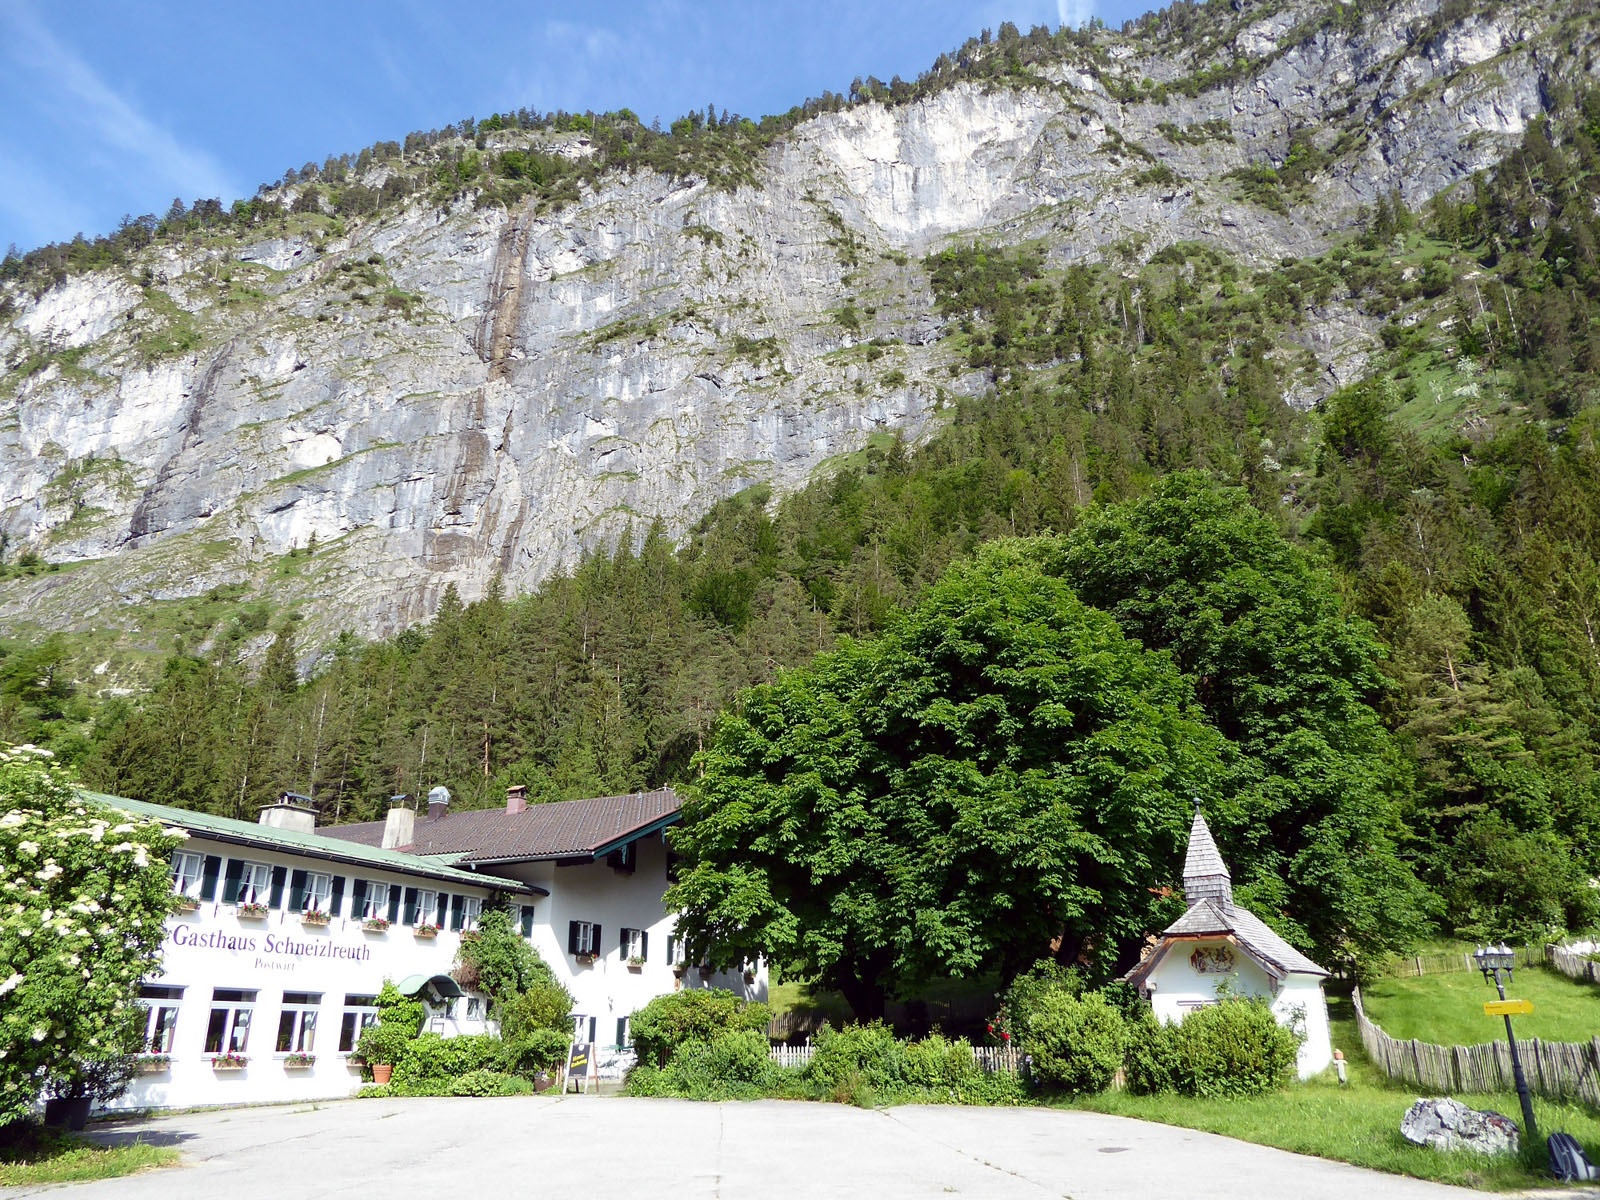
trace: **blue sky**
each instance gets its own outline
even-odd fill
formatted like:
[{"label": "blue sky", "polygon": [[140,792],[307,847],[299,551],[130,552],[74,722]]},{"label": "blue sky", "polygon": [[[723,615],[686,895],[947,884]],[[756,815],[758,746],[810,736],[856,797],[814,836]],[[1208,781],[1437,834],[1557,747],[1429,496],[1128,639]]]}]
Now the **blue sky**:
[{"label": "blue sky", "polygon": [[424,129],[518,107],[579,111],[630,107],[644,119],[670,119],[710,104],[749,116],[781,111],[826,89],[844,91],[856,75],[912,77],[985,26],[1078,23],[1094,14],[1114,26],[1152,6],[1127,0],[941,0],[741,4],[718,0],[592,0],[588,5],[486,0],[470,5],[417,0],[281,0],[250,4],[218,0],[0,0],[0,249],[111,231],[123,216],[165,211],[174,197],[235,199],[303,164]]}]

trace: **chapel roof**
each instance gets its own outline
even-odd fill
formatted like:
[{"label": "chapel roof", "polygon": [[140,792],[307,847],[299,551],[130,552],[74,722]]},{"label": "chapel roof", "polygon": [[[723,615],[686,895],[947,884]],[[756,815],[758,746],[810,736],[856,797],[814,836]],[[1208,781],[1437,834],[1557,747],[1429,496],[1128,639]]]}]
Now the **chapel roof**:
[{"label": "chapel roof", "polygon": [[1123,978],[1140,983],[1175,944],[1208,936],[1227,937],[1276,975],[1295,974],[1326,976],[1330,973],[1299,951],[1254,914],[1233,902],[1231,876],[1197,802],[1184,867],[1184,887],[1188,910],[1165,929],[1153,951]]}]

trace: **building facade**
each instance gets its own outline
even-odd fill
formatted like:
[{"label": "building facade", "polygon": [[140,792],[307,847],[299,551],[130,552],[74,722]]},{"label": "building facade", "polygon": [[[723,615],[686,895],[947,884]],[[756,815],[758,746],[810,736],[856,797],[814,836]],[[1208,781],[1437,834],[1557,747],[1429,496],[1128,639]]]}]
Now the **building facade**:
[{"label": "building facade", "polygon": [[[683,986],[732,986],[750,996],[758,987],[741,975],[705,978],[679,964],[671,917],[661,904],[669,866],[663,831],[678,818],[677,796],[664,792],[526,807],[515,794],[504,811],[416,814],[399,805],[386,822],[318,829],[313,809],[291,802],[268,807],[257,824],[113,797],[92,798],[185,831],[188,839],[172,858],[172,878],[181,911],[168,918],[160,971],[143,984],[147,1053],[131,1088],[111,1107],[141,1109],[330,1098],[351,1095],[363,1081],[354,1050],[361,1031],[376,1018],[375,999],[385,980],[426,1002],[427,1028],[449,1035],[490,1031],[485,998],[461,988],[451,976],[461,939],[490,907],[508,906],[521,932],[574,995],[574,1036],[613,1049],[628,1042],[627,1016],[652,998]],[[466,838],[477,849],[443,849],[444,834]]]}]

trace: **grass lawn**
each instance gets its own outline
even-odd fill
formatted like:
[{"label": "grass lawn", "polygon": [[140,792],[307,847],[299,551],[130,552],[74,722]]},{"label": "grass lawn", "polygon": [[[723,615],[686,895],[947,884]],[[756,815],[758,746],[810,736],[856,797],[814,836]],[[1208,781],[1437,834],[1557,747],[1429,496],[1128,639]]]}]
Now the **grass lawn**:
[{"label": "grass lawn", "polygon": [[113,1147],[101,1146],[74,1135],[29,1128],[19,1144],[0,1148],[0,1186],[12,1186],[78,1182],[114,1178],[177,1164],[181,1156],[176,1149],[135,1142]]},{"label": "grass lawn", "polygon": [[[1492,983],[1486,984],[1478,971],[1409,978],[1383,978],[1361,988],[1367,1015],[1395,1039],[1416,1039],[1443,1045],[1466,1045],[1502,1040],[1505,1034],[1502,1018],[1484,1016],[1482,1004],[1498,998]],[[1534,1012],[1514,1019],[1517,1036],[1568,1042],[1585,1042],[1600,1035],[1600,989],[1545,969],[1518,968],[1507,988],[1507,997],[1532,1001]]]},{"label": "grass lawn", "polygon": [[[1416,1098],[1415,1090],[1391,1083],[1367,1061],[1362,1051],[1348,1000],[1330,997],[1334,1045],[1344,1051],[1349,1061],[1350,1084],[1342,1088],[1330,1073],[1266,1097],[1241,1100],[1200,1100],[1168,1095],[1149,1097],[1115,1092],[1057,1102],[1063,1106],[1172,1124],[1388,1172],[1457,1185],[1496,1190],[1511,1190],[1551,1184],[1544,1170],[1542,1142],[1521,1159],[1492,1159],[1465,1152],[1446,1154],[1409,1144],[1398,1134],[1401,1118]],[[1593,1160],[1600,1161],[1600,1115],[1581,1107],[1536,1099],[1533,1104],[1542,1136],[1559,1129],[1572,1133]],[[1492,1096],[1461,1095],[1456,1098],[1476,1108],[1491,1108],[1521,1121],[1516,1095]]]}]

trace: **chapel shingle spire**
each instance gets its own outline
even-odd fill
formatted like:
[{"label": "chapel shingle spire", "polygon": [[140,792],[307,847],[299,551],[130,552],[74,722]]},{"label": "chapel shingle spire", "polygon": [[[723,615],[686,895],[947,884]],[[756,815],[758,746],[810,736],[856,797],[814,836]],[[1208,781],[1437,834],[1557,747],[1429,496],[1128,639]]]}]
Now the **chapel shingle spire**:
[{"label": "chapel shingle spire", "polygon": [[1203,900],[1211,900],[1229,907],[1233,902],[1230,872],[1223,860],[1203,816],[1200,798],[1195,798],[1195,811],[1183,873],[1183,883],[1186,902],[1190,907]]}]

